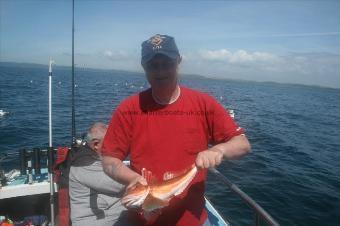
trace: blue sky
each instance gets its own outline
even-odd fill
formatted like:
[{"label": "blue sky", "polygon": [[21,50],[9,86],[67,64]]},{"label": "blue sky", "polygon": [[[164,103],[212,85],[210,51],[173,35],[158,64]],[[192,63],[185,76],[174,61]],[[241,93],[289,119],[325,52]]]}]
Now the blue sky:
[{"label": "blue sky", "polygon": [[[75,61],[78,66],[97,68],[142,71],[140,64],[140,43],[156,33],[174,36],[183,57],[181,68],[182,73],[200,74],[212,77],[309,84],[336,87],[340,87],[340,1],[193,1],[107,1],[75,0]],[[71,65],[71,0],[34,0],[0,0],[0,61],[28,62],[46,64],[50,56],[55,60],[57,65]]]}]

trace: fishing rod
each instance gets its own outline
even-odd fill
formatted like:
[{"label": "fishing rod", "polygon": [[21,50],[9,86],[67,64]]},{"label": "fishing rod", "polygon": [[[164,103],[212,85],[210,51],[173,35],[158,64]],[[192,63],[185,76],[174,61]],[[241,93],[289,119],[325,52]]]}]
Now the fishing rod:
[{"label": "fishing rod", "polygon": [[74,5],[75,1],[73,0],[72,1],[72,96],[71,100],[72,110],[72,127],[71,131],[72,141],[71,141],[72,146],[75,144],[76,140],[76,136],[75,117],[75,84],[74,65]]},{"label": "fishing rod", "polygon": [[[53,159],[52,136],[52,111],[51,98],[52,100],[51,94],[52,88],[51,84],[52,80],[52,62],[50,59],[49,74],[49,128],[50,126],[49,133],[49,144],[48,155],[49,165],[50,187],[50,194],[51,216],[51,225],[53,226],[55,225],[54,218],[54,193],[53,172],[52,165]],[[75,87],[74,64],[74,4],[74,0],[72,0],[72,93],[71,102],[72,112],[71,119],[72,123],[71,134],[72,139],[71,142],[71,147],[75,146],[76,141],[76,137],[75,116],[75,97],[74,99],[75,93]]]}]

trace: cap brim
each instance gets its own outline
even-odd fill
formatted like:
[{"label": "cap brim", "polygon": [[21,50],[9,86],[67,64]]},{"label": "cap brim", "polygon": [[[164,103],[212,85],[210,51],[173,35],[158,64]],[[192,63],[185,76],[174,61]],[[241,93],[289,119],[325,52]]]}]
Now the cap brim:
[{"label": "cap brim", "polygon": [[149,56],[142,57],[142,64],[144,64],[148,62],[153,58],[154,58],[155,55],[160,54],[164,55],[174,60],[175,59],[178,57],[178,53],[176,52],[167,52],[160,50],[156,52],[152,52],[154,53],[147,55]]}]

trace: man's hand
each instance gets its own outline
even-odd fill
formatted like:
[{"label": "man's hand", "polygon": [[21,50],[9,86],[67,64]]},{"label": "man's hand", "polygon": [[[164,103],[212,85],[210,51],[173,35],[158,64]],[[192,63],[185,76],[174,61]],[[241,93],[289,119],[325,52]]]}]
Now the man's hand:
[{"label": "man's hand", "polygon": [[218,144],[214,146],[207,150],[198,153],[195,163],[198,168],[210,168],[218,166],[220,164],[224,157],[229,160],[236,159],[250,152],[251,147],[248,140],[245,135],[241,134],[232,138],[228,141],[227,142]]},{"label": "man's hand", "polygon": [[152,181],[153,177],[152,172],[144,168],[141,171],[142,175],[136,174],[135,178],[129,183],[126,189],[128,189],[134,186],[138,183],[142,184],[143,185],[147,185]]},{"label": "man's hand", "polygon": [[[142,170],[142,175],[137,175],[134,180],[133,179],[126,188],[127,190],[134,187],[138,183],[142,184],[143,185],[148,185],[148,182],[151,182],[152,178],[152,173],[144,168]],[[146,225],[150,225],[154,223],[160,215],[161,213],[161,209],[157,209],[150,212],[141,211],[140,214],[144,219],[146,223]]]},{"label": "man's hand", "polygon": [[223,158],[223,153],[222,151],[214,147],[207,150],[199,152],[196,159],[195,163],[197,167],[203,169],[208,168],[212,168],[217,166],[222,162]]},{"label": "man's hand", "polygon": [[139,183],[146,186],[147,184],[148,186],[148,184],[145,178],[142,176],[138,174],[136,174],[135,178],[130,181],[130,182],[126,188],[126,190],[130,190],[129,189],[134,187],[137,183]]},{"label": "man's hand", "polygon": [[117,181],[125,185],[131,185],[138,183],[136,182],[140,182],[141,184],[145,183],[145,179],[140,179],[143,177],[137,173],[124,164],[120,159],[115,158],[107,156],[104,156],[102,162],[103,160],[103,168],[105,173],[112,178]]}]

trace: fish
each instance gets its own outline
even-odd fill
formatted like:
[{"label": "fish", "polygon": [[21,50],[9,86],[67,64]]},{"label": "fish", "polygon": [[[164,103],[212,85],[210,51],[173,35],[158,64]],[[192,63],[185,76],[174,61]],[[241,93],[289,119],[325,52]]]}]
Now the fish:
[{"label": "fish", "polygon": [[[147,186],[139,183],[132,187],[127,189],[121,200],[122,204],[129,209],[138,209],[143,211],[147,213],[150,212],[161,209],[169,205],[170,200],[174,197],[180,195],[187,188],[190,183],[194,178],[198,171],[197,167],[193,164],[192,166],[179,173],[166,172],[163,176],[163,181],[149,180]],[[145,176],[145,169],[142,170],[142,175]],[[150,170],[146,174],[150,179]]]}]

